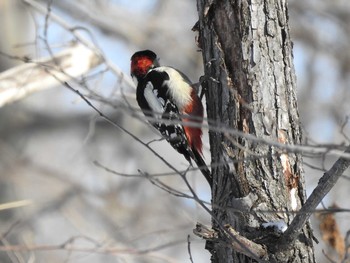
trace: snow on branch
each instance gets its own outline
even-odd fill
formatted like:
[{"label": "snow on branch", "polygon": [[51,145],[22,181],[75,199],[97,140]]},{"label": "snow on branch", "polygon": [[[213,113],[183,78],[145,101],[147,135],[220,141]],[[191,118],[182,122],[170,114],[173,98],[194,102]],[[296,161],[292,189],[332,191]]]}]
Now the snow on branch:
[{"label": "snow on branch", "polygon": [[[53,56],[35,61],[29,62],[10,69],[0,74],[0,107],[26,97],[33,93],[52,88],[60,84],[59,80],[63,82],[68,81],[88,72],[95,67],[102,63],[102,60],[92,51],[86,47],[80,44],[74,44],[63,51]],[[51,75],[54,71],[55,76]]]}]

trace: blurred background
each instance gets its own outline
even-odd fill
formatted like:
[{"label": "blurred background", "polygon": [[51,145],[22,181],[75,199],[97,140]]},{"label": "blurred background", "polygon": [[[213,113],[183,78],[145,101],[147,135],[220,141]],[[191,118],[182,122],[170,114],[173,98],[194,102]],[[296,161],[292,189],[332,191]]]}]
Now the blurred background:
[{"label": "blurred background", "polygon": [[[174,196],[156,186],[142,176],[144,173],[159,174],[156,179],[186,194],[190,194],[184,182],[176,176],[164,175],[172,170],[141,144],[101,117],[75,93],[60,84],[0,107],[0,204],[11,204],[8,209],[0,208],[0,262],[190,262],[190,254],[195,262],[209,262],[210,255],[204,248],[205,244],[191,233],[197,221],[210,225],[210,216],[191,199]],[[146,143],[160,138],[133,108],[137,105],[134,98],[135,88],[130,85],[129,72],[130,57],[136,50],[151,49],[159,55],[161,64],[174,66],[187,74],[195,83],[203,73],[202,60],[195,43],[196,34],[191,30],[198,18],[195,1],[179,0],[115,0],[43,1],[21,0],[0,0],[0,27],[2,34],[0,41],[0,72],[23,63],[23,58],[38,59],[65,50],[80,36],[94,45],[108,60],[72,82],[91,102],[115,123],[122,126]],[[298,83],[298,103],[306,144],[349,144],[350,82],[350,3],[346,1],[305,1],[289,0],[290,26],[294,44],[294,57]],[[337,213],[330,219],[335,227],[333,232],[322,228],[326,221],[324,217],[314,216],[311,223],[321,244],[316,245],[318,262],[328,262],[327,256],[337,261],[345,252],[344,238],[349,229],[350,213]],[[308,194],[315,187],[324,170],[330,168],[336,157],[323,156],[305,156],[305,174]],[[327,208],[333,205],[350,210],[349,175],[342,177],[320,208]],[[148,144],[181,171],[187,168],[187,161],[163,141],[156,141]],[[189,172],[189,181],[202,200],[210,202],[209,188],[199,172]],[[204,150],[207,163],[210,163],[208,139],[206,134]],[[337,242],[330,245],[331,238]],[[0,95],[3,88],[0,80]]]}]

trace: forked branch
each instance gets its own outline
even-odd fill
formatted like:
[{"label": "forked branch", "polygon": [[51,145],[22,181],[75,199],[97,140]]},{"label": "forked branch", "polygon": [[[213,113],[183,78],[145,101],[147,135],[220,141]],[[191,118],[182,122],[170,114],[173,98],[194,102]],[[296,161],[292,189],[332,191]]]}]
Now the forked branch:
[{"label": "forked branch", "polygon": [[[293,220],[292,222],[281,238],[276,244],[276,248],[280,249],[293,243],[309,218],[318,205],[327,194],[334,186],[339,178],[350,165],[350,159],[342,157],[340,157],[334,164],[331,169],[324,173],[319,182],[317,186]],[[350,153],[350,145],[345,152],[346,153]]]}]

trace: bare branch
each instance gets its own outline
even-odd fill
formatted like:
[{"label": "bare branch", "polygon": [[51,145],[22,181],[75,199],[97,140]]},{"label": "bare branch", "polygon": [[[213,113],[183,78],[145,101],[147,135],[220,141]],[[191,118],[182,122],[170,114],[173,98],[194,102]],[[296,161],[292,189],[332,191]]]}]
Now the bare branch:
[{"label": "bare branch", "polygon": [[[282,247],[284,246],[291,245],[297,237],[304,225],[318,205],[326,195],[333,187],[337,181],[343,173],[350,165],[350,160],[345,158],[340,157],[335,163],[330,170],[325,173],[319,181],[319,183],[305,203],[298,214],[297,214],[288,228],[281,238],[281,240],[278,240],[278,247]],[[350,147],[344,152],[346,153],[350,153]]]},{"label": "bare branch", "polygon": [[[70,238],[66,241],[60,244],[56,245],[9,245],[0,246],[0,251],[42,251],[63,250],[73,252],[98,253],[96,254],[127,254],[134,255],[149,254],[153,252],[161,250],[175,245],[182,244],[186,242],[185,240],[177,240],[166,243],[156,246],[144,249],[128,248],[122,248],[101,243],[85,236],[75,236]],[[78,239],[82,239],[89,242],[90,246],[79,246],[74,244]]]},{"label": "bare branch", "polygon": [[52,57],[44,58],[34,62],[21,65],[8,70],[0,74],[0,107],[21,99],[33,93],[54,87],[61,83],[47,71],[48,69],[53,70],[57,69],[56,75],[64,82],[82,75],[98,65],[102,62],[96,54],[81,44],[75,44],[56,55]]},{"label": "bare branch", "polygon": [[[267,251],[263,246],[252,241],[240,235],[233,227],[229,225],[225,225],[226,230],[230,235],[230,240],[232,248],[236,251],[250,257],[253,255],[259,259],[263,258],[267,255]],[[199,223],[197,223],[196,227],[193,231],[194,234],[206,240],[217,242],[225,242],[220,239],[218,233],[214,230],[207,227]],[[232,235],[234,239],[231,238]]]},{"label": "bare branch", "polygon": [[[200,127],[211,131],[220,133],[224,133],[226,138],[232,139],[229,135],[247,139],[253,143],[260,143],[269,145],[277,148],[283,150],[283,153],[298,153],[314,155],[326,155],[339,157],[346,158],[350,159],[350,153],[344,152],[347,147],[343,145],[329,144],[319,144],[315,145],[307,144],[288,144],[282,143],[274,139],[267,138],[263,137],[258,137],[254,135],[249,133],[245,133],[239,130],[235,129],[229,127],[223,123],[209,119],[204,119],[210,124],[199,124],[198,122],[192,121],[184,122],[180,120],[172,120],[162,119],[161,122],[165,124],[182,124],[191,127]],[[150,122],[154,121],[156,119],[154,117],[150,117],[144,116],[140,117],[137,113],[141,111],[133,108],[129,108],[129,111],[124,111],[127,113],[143,122],[146,120]],[[191,117],[191,119],[195,120],[195,117]],[[182,117],[181,113],[179,116]],[[245,151],[247,150],[245,147]],[[251,154],[251,150],[249,153]]]},{"label": "bare branch", "polygon": [[[99,56],[108,67],[113,72],[119,77],[130,87],[134,88],[134,84],[130,76],[125,74],[115,65],[110,61],[106,57],[101,49],[97,45],[96,41],[92,38],[93,43],[81,35],[76,29],[82,29],[84,28],[77,28],[73,27],[62,18],[51,11],[50,12],[50,16],[47,18],[53,21],[72,34],[76,39],[78,41],[85,46],[95,52],[97,56]],[[48,11],[46,7],[35,1],[31,0],[21,0],[42,14],[46,16]],[[90,33],[86,28],[84,30]]]},{"label": "bare branch", "polygon": [[27,206],[32,204],[32,201],[30,200],[18,200],[20,201],[9,202],[1,204],[0,205],[0,211],[8,209],[11,209],[20,207]]}]

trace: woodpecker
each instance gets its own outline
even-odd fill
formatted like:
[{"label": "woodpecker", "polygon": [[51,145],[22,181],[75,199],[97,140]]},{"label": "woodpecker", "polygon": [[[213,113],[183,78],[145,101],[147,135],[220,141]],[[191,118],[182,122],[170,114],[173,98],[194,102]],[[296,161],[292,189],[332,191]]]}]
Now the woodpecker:
[{"label": "woodpecker", "polygon": [[[175,149],[185,157],[188,162],[192,165],[191,158],[195,162],[208,182],[212,187],[212,176],[203,159],[202,146],[202,132],[201,125],[203,121],[203,106],[192,83],[187,76],[173,67],[165,66],[160,66],[156,54],[149,50],[135,52],[131,58],[131,75],[137,87],[136,98],[139,105],[145,116],[149,117],[150,122],[172,146]],[[185,124],[189,121],[189,125]]]}]

